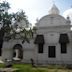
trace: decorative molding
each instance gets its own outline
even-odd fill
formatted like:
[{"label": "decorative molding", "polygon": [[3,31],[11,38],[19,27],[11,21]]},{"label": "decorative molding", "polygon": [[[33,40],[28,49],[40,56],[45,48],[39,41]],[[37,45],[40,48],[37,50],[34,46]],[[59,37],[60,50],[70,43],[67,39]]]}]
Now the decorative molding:
[{"label": "decorative molding", "polygon": [[56,28],[60,28],[58,29],[62,28],[66,28],[65,27],[67,28],[72,27],[72,25],[59,25],[57,26],[50,26],[42,27],[38,27],[38,29],[47,29]]}]

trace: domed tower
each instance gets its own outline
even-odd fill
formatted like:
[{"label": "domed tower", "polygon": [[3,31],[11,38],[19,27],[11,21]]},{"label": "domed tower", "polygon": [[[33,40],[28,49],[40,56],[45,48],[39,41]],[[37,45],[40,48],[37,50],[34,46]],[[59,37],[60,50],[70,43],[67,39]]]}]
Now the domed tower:
[{"label": "domed tower", "polygon": [[[43,17],[37,22],[37,27],[40,30],[40,28],[45,28],[45,29],[48,28],[49,29],[50,28],[50,29],[56,27],[56,28],[58,27],[59,29],[60,27],[64,29],[65,27],[68,27],[68,29],[70,29],[68,25],[71,25],[69,24],[69,21],[67,22],[67,20],[64,17],[60,15],[60,12],[59,10],[55,4],[52,5],[51,9],[49,11],[48,15],[47,15]],[[63,27],[64,27],[64,28]],[[66,29],[67,29],[67,28]]]},{"label": "domed tower", "polygon": [[49,11],[49,14],[59,14],[60,12],[56,5],[54,3],[53,5]]}]

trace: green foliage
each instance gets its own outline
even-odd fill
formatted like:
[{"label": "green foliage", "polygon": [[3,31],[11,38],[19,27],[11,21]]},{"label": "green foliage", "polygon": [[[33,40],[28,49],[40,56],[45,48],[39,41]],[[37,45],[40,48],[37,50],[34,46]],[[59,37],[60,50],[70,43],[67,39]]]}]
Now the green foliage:
[{"label": "green foliage", "polygon": [[3,22],[8,22],[5,20],[10,20],[10,14],[7,13],[9,12],[7,12],[10,7],[9,3],[5,1],[2,2],[4,3],[0,3],[0,21],[3,20]]},{"label": "green foliage", "polygon": [[66,69],[66,66],[64,65],[58,65],[54,64],[56,65],[48,65],[47,67],[50,69]]},{"label": "green foliage", "polygon": [[6,8],[9,9],[10,7],[9,3],[5,1],[2,2],[4,3],[0,3],[0,9],[1,9],[5,10]]},{"label": "green foliage", "polygon": [[4,68],[6,66],[4,64],[0,64],[0,68]]},{"label": "green foliage", "polygon": [[[49,65],[45,67],[38,67],[40,66],[36,67],[32,67],[32,65],[30,64],[13,64],[12,68],[18,68],[20,70],[18,71],[14,71],[17,72],[72,72],[72,70],[71,69],[63,68],[66,66],[62,65]],[[0,68],[6,67],[4,65],[4,64],[0,64]],[[49,68],[49,66],[50,66],[50,67]]]},{"label": "green foliage", "polygon": [[[4,33],[4,35],[3,36],[6,41],[9,41],[10,39],[12,39],[12,38],[15,39],[18,34],[23,41],[21,42],[24,43],[26,40],[28,43],[30,43],[29,38],[32,38],[33,37],[33,32],[32,32],[33,30],[31,29],[30,30],[26,30],[26,28],[19,28],[20,29],[20,32],[15,31],[18,29],[18,24],[16,23],[20,22],[23,20],[26,22],[26,26],[27,28],[29,27],[29,22],[26,15],[25,15],[25,12],[23,10],[21,10],[15,13],[9,14],[8,11],[10,9],[10,6],[8,2],[5,1],[3,1],[3,3],[0,3],[0,20],[2,22],[3,25],[1,29],[2,33]],[[14,28],[13,28],[12,23],[14,23]],[[13,33],[11,34],[11,32]],[[23,33],[21,34],[21,33]],[[24,34],[22,35],[22,34]],[[5,36],[4,36],[5,35]],[[2,39],[3,39],[3,38]]]},{"label": "green foliage", "polygon": [[34,68],[30,65],[32,64],[15,64],[14,63],[13,68],[19,68],[20,69],[19,72],[47,72],[49,71],[45,68]]},{"label": "green foliage", "polygon": [[24,11],[22,10],[18,11],[17,13],[13,13],[12,15],[14,19],[18,22],[21,22],[19,21],[23,20],[27,23],[25,24],[29,24],[29,23],[27,19],[27,16],[26,16]]}]

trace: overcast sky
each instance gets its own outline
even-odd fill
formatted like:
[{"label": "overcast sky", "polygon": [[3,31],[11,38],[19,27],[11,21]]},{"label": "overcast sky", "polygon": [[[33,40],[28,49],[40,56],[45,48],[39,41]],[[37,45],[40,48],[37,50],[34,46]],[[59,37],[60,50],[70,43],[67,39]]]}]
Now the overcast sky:
[{"label": "overcast sky", "polygon": [[[71,8],[72,4],[72,0],[5,0],[8,1],[10,4],[11,8],[10,12],[15,12],[21,9],[23,9],[28,17],[29,22],[33,23],[31,24],[35,23],[37,18],[39,19],[43,16],[48,14],[48,12],[54,2],[59,9],[60,11],[61,16],[62,15],[64,11],[70,8]],[[4,0],[0,0],[0,2],[2,1],[6,1]]]}]

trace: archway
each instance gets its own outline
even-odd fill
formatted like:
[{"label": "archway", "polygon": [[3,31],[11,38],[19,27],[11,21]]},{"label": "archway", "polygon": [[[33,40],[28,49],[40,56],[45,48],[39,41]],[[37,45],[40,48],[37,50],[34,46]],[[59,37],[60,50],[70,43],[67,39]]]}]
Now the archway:
[{"label": "archway", "polygon": [[22,60],[23,58],[23,49],[21,44],[16,44],[15,46],[14,44],[13,51],[13,60]]}]

